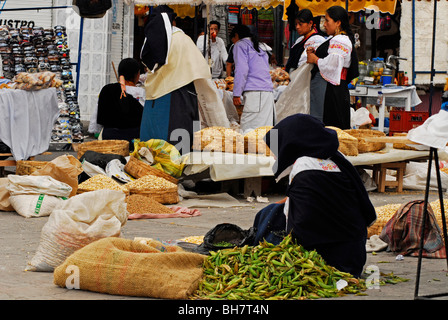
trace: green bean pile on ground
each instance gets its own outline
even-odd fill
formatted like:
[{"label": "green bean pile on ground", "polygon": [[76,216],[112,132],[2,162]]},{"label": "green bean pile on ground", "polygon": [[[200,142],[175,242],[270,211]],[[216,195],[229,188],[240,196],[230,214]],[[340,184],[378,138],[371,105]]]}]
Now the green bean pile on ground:
[{"label": "green bean pile on ground", "polygon": [[[257,246],[250,246],[238,247],[210,252],[210,256],[203,263],[204,275],[199,284],[198,290],[192,295],[191,299],[266,300],[299,299],[312,299],[336,297],[348,294],[362,294],[366,289],[365,280],[354,278],[351,274],[340,271],[333,267],[326,264],[324,260],[315,250],[307,251],[300,245],[294,244],[289,234],[278,246],[264,241]],[[346,284],[344,288],[338,290],[337,282]]]}]

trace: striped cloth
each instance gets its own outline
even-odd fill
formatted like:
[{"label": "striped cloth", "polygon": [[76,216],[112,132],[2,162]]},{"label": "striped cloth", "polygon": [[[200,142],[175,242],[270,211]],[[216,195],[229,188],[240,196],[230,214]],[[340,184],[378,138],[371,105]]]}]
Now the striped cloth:
[{"label": "striped cloth", "polygon": [[[422,232],[424,211],[424,200],[415,200],[402,205],[387,223],[380,234],[380,239],[387,243],[391,251],[398,254],[413,256],[419,256],[420,242]],[[425,230],[422,256],[428,258],[446,258],[446,253],[441,230],[437,223],[436,219],[430,204],[428,202],[427,209],[428,213],[425,225]]]}]

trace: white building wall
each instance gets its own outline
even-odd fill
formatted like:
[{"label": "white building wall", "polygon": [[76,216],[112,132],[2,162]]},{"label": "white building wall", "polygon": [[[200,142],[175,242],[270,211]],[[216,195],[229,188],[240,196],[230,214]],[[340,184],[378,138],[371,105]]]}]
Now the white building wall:
[{"label": "white building wall", "polygon": [[[434,7],[434,1],[428,1],[426,0],[420,1],[415,0],[415,71],[431,71],[432,39],[433,21]],[[448,4],[447,0],[437,1],[436,32],[436,38],[434,68],[437,71],[448,71]],[[408,61],[400,61],[400,70],[407,72],[410,83],[412,78],[412,1],[408,0],[403,0],[401,4],[402,8],[402,12],[400,30],[401,34],[400,47],[400,56],[408,58]],[[430,80],[430,73],[425,74],[417,74],[415,80],[415,84],[429,84]],[[448,75],[446,74],[436,74],[434,78],[434,84],[444,84]]]}]

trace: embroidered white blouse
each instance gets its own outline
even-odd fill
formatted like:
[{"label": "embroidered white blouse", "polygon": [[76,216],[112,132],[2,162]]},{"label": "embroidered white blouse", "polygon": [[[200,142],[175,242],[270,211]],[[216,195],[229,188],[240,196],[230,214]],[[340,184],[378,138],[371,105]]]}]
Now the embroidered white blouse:
[{"label": "embroidered white blouse", "polygon": [[317,62],[320,72],[323,78],[330,83],[334,85],[339,85],[341,78],[341,73],[343,68],[347,68],[350,66],[351,60],[352,43],[347,35],[338,35],[333,37],[329,41],[328,55],[324,58],[320,58]]},{"label": "embroidered white blouse", "polygon": [[[304,50],[301,55],[298,63],[297,68],[306,63],[307,59],[307,54],[306,52],[307,48],[312,47],[316,50],[322,43],[326,41],[326,40],[327,39],[320,35],[315,35],[307,39],[304,45]],[[303,36],[298,39],[298,40],[302,40]]]},{"label": "embroidered white blouse", "polygon": [[[321,159],[310,157],[304,156],[297,159],[293,165],[284,171],[291,169],[289,176],[289,185],[295,176],[299,173],[303,171],[310,170],[318,170],[328,172],[341,172],[340,168],[338,167],[336,163],[331,160],[327,159]],[[289,198],[287,198],[285,204],[283,213],[284,212],[286,219],[286,224],[287,224],[289,208]]]}]

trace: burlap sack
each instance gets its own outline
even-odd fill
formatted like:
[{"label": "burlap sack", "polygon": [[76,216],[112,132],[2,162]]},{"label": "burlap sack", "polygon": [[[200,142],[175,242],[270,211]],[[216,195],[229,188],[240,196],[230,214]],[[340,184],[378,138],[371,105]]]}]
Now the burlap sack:
[{"label": "burlap sack", "polygon": [[[54,283],[61,287],[72,287],[72,280],[73,276],[79,276],[79,289],[109,294],[129,296],[138,296],[168,299],[185,299],[197,289],[199,281],[202,276],[202,263],[206,256],[195,253],[186,252],[178,250],[174,252],[170,250],[163,251],[138,241],[120,238],[110,237],[98,240],[78,250],[68,257],[63,264],[56,268],[54,272]],[[79,273],[71,275],[70,270],[75,269],[79,267]]]}]

